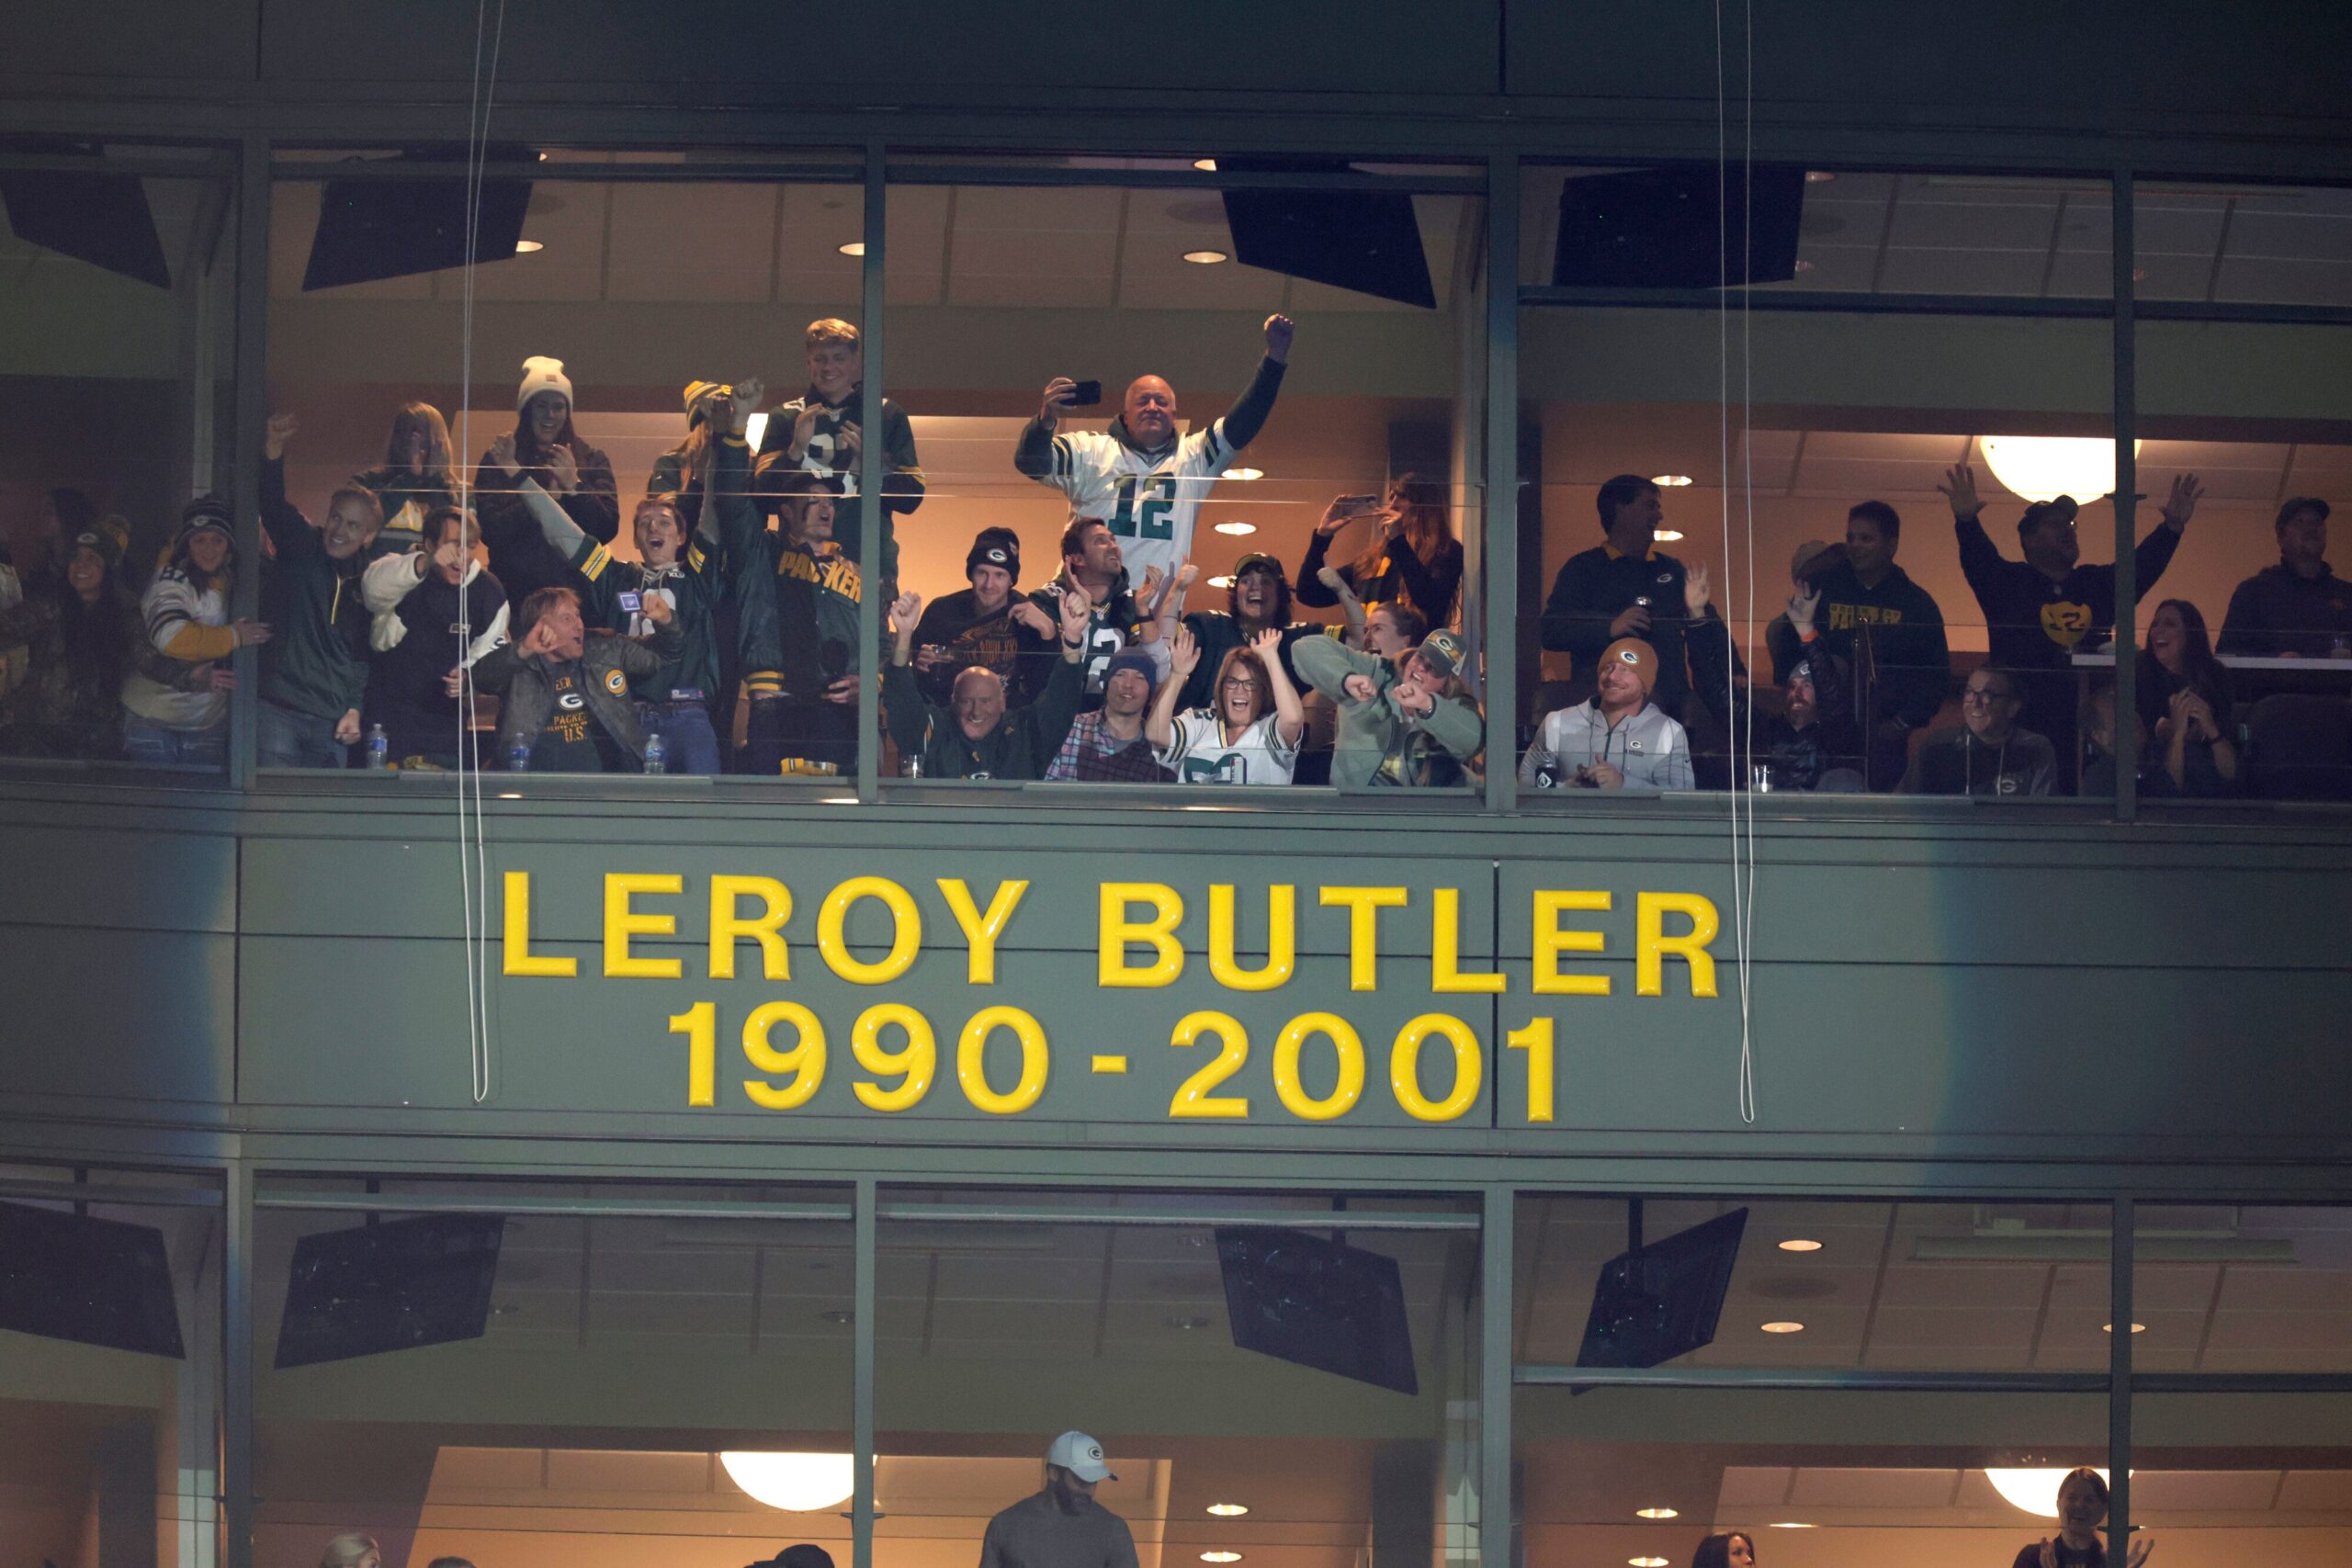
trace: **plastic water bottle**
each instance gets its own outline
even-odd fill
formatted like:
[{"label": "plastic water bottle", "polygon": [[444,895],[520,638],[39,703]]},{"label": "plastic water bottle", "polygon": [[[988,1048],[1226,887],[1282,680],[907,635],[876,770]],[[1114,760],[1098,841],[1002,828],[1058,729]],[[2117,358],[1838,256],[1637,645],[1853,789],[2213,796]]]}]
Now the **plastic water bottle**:
[{"label": "plastic water bottle", "polygon": [[511,773],[525,773],[530,770],[531,746],[518,742],[510,749],[506,769]]},{"label": "plastic water bottle", "polygon": [[389,739],[383,726],[379,723],[370,728],[366,737],[364,767],[370,771],[380,771],[389,767]]},{"label": "plastic water bottle", "polygon": [[666,773],[666,749],[662,739],[658,733],[648,737],[644,752],[643,773],[650,775]]}]

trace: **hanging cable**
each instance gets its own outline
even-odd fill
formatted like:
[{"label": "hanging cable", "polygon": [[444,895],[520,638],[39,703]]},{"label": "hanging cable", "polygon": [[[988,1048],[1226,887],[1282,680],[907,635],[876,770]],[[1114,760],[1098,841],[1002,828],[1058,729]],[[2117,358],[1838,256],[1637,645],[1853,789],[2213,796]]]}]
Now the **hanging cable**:
[{"label": "hanging cable", "polygon": [[[1741,306],[1742,343],[1742,480],[1746,545],[1744,624],[1752,629],[1756,623],[1755,514],[1753,472],[1752,314],[1754,163],[1753,82],[1754,47],[1753,0],[1744,0],[1743,256]],[[1738,1089],[1742,1122],[1751,1124],[1757,1120],[1752,1038],[1752,968],[1756,869],[1755,793],[1752,787],[1746,796],[1745,888],[1735,886],[1736,950],[1741,1008],[1741,1047]],[[1745,763],[1752,769],[1755,761],[1753,700],[1745,705]],[[1736,766],[1734,778],[1736,805],[1739,800]],[[1735,879],[1743,874],[1736,857]]]},{"label": "hanging cable", "polygon": [[[470,655],[473,639],[469,611],[469,553],[458,570],[458,834],[471,1100],[477,1105],[486,1102],[492,1087],[491,1021],[487,931],[490,919],[483,798],[479,750],[471,726],[475,698]],[[478,0],[473,91],[468,127],[460,335],[459,457],[471,452],[470,414],[476,261],[489,128],[503,29],[504,0],[499,0],[494,28],[490,21],[489,0]],[[470,466],[459,468],[458,502],[470,519],[475,499]],[[490,33],[487,72],[484,68],[484,32]],[[468,531],[460,525],[461,547]]]},{"label": "hanging cable", "polygon": [[[1757,1117],[1753,1071],[1751,939],[1753,931],[1755,807],[1753,796],[1754,728],[1753,699],[1739,704],[1737,644],[1726,615],[1724,687],[1736,705],[1727,721],[1730,757],[1729,868],[1734,911],[1732,923],[1740,1005],[1740,1043],[1736,1101],[1742,1122],[1753,1124]],[[1723,2],[1713,0],[1717,86],[1719,436],[1720,527],[1726,580],[1733,567],[1730,333],[1728,90],[1724,62]],[[1754,519],[1750,423],[1752,417],[1751,319],[1747,289],[1752,264],[1753,135],[1753,0],[1744,0],[1746,49],[1743,177],[1741,431],[1745,543],[1744,625],[1754,626]],[[1741,791],[1741,777],[1750,776],[1750,789]]]}]

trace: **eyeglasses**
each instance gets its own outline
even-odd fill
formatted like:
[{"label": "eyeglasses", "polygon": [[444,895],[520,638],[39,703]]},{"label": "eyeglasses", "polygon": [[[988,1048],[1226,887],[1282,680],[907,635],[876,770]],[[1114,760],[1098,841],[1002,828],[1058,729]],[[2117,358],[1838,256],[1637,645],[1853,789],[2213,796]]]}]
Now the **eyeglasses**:
[{"label": "eyeglasses", "polygon": [[1963,689],[1962,701],[1986,702],[2009,698],[2013,694],[2003,689],[1970,686]]},{"label": "eyeglasses", "polygon": [[1228,677],[1221,682],[1222,688],[1231,690],[1247,690],[1254,692],[1256,688],[1256,681],[1246,677]]}]

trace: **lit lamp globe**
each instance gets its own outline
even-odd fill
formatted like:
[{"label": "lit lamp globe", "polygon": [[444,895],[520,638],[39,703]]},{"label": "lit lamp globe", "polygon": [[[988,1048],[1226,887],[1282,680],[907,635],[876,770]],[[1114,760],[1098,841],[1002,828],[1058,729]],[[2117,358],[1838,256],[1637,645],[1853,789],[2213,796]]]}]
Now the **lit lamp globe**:
[{"label": "lit lamp globe", "polygon": [[2064,494],[2086,502],[2113,493],[2116,484],[2115,446],[2111,440],[2087,437],[1986,436],[1979,442],[1987,467],[2005,488],[2029,502],[2044,502]]},{"label": "lit lamp globe", "polygon": [[854,1491],[854,1467],[851,1454],[746,1451],[723,1451],[719,1457],[724,1470],[740,1488],[759,1502],[782,1511],[812,1512],[832,1508],[850,1499]]},{"label": "lit lamp globe", "polygon": [[[2065,1476],[2072,1473],[2072,1468],[1987,1468],[1984,1472],[1989,1482],[2006,1501],[2021,1511],[2043,1518],[2059,1517],[2058,1491]],[[2104,1483],[2110,1473],[2102,1468],[2096,1472]]]}]

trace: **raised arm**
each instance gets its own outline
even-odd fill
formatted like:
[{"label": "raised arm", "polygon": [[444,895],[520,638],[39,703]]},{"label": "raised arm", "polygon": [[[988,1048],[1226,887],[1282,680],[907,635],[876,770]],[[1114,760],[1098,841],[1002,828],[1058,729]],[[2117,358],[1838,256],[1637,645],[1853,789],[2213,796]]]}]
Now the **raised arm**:
[{"label": "raised arm", "polygon": [[287,446],[298,426],[293,415],[281,413],[270,416],[267,423],[261,476],[260,506],[262,524],[279,559],[286,560],[320,553],[322,547],[318,532],[288,500],[283,459]]},{"label": "raised arm", "polygon": [[1057,376],[1044,389],[1039,412],[1023,426],[1014,455],[1014,466],[1023,475],[1042,483],[1057,484],[1055,436],[1060,413],[1070,407],[1076,382],[1069,378]]},{"label": "raised arm", "polygon": [[1145,723],[1145,737],[1156,751],[1167,752],[1174,741],[1173,718],[1182,688],[1200,661],[1200,649],[1189,628],[1180,625],[1173,628],[1170,642],[1170,672],[1159,686]]},{"label": "raised arm", "polygon": [[1250,444],[1262,429],[1281,387],[1295,327],[1288,317],[1278,314],[1268,317],[1263,326],[1265,350],[1250,382],[1217,426],[1225,446],[1237,452]]},{"label": "raised arm", "polygon": [[1948,498],[1954,516],[1955,531],[1963,575],[1982,604],[1990,578],[2003,563],[2003,558],[1981,524],[1982,502],[1978,496],[1972,467],[1961,463],[1948,470],[1944,482],[1936,487]]},{"label": "raised arm", "polygon": [[1281,629],[1269,627],[1253,638],[1251,645],[1265,670],[1274,703],[1276,728],[1285,747],[1295,747],[1306,729],[1303,702],[1283,662],[1283,637]]}]

